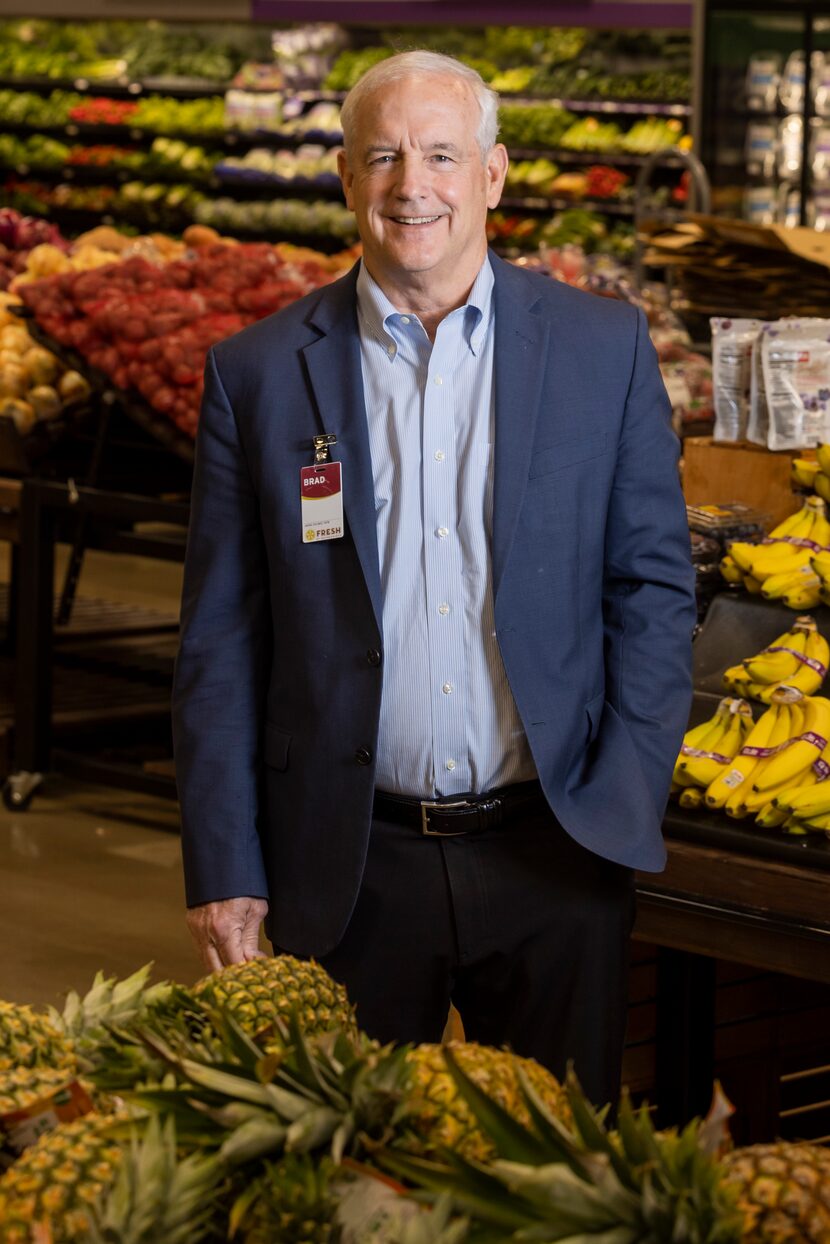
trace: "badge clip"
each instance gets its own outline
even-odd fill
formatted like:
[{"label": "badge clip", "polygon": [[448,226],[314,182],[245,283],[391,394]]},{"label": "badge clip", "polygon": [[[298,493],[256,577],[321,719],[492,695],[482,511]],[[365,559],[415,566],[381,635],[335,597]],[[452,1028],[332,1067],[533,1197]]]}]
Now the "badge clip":
[{"label": "badge clip", "polygon": [[331,460],[329,448],[337,443],[337,437],[333,434],[322,434],[313,437],[313,444],[315,452],[315,465],[321,466],[330,464]]}]

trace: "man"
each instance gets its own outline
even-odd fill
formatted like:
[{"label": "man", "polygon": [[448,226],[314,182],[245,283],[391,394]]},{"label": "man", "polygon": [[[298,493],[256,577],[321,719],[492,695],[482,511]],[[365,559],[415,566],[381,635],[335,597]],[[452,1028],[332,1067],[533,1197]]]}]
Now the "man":
[{"label": "man", "polygon": [[[255,956],[261,919],[276,948],[319,960],[347,985],[363,1027],[381,1039],[438,1040],[451,998],[460,1008],[468,1039],[509,1045],[561,1072],[570,1057],[596,1102],[616,1096],[623,1042],[633,869],[660,870],[665,859],[659,826],[689,704],[690,635],[694,612],[688,538],[667,401],[642,313],[509,266],[486,250],[485,214],[499,202],[508,156],[496,139],[496,99],[474,72],[442,55],[408,52],[371,69],[345,102],[340,173],[363,243],[364,259],[346,277],[222,343],[209,356],[197,453],[174,712],[190,927],[209,968]],[[313,500],[301,502],[300,487],[335,492],[340,462],[343,509],[314,541]]]}]

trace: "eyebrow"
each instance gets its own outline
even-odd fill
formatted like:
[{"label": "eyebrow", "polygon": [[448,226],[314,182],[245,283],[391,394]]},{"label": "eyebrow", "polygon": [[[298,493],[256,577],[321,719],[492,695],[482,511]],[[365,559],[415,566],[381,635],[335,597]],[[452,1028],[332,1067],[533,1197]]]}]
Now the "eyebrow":
[{"label": "eyebrow", "polygon": [[[425,144],[425,150],[446,152],[454,154],[462,154],[457,145],[451,142],[435,141],[437,142]],[[387,152],[394,152],[399,149],[397,145],[391,142],[381,142],[367,146],[363,154],[368,155]]]}]

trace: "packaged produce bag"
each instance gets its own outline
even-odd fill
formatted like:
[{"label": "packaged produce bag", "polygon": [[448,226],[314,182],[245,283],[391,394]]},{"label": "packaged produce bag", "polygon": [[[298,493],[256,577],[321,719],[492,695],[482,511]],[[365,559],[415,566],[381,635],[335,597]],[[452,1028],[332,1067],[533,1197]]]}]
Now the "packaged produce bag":
[{"label": "packaged produce bag", "polygon": [[830,320],[816,318],[783,320],[766,326],[761,335],[761,360],[769,423],[767,443],[771,450],[784,450],[817,445],[830,441]]},{"label": "packaged produce bag", "polygon": [[714,441],[738,441],[746,438],[749,418],[753,346],[760,332],[763,322],[756,319],[731,319],[714,317],[710,320],[713,346],[713,376],[715,416]]}]

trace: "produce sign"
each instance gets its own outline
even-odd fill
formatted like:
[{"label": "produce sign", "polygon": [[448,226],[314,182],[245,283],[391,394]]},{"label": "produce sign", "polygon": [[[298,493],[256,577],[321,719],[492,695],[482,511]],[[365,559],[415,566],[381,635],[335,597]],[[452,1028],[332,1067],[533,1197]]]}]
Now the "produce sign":
[{"label": "produce sign", "polygon": [[167,415],[183,432],[195,436],[203,387],[202,373],[208,348],[252,322],[270,314],[330,279],[323,266],[312,263],[290,264],[268,243],[229,245],[219,242],[200,247],[194,257],[178,259],[160,267],[138,256],[83,272],[67,272],[23,285],[19,293],[44,332],[60,344],[73,348],[121,389],[135,389],[155,410]]}]

